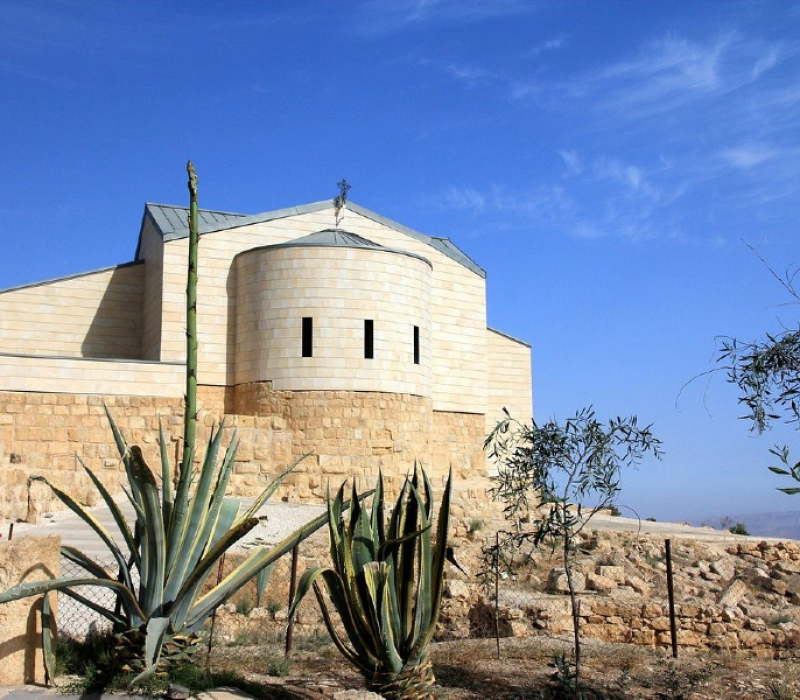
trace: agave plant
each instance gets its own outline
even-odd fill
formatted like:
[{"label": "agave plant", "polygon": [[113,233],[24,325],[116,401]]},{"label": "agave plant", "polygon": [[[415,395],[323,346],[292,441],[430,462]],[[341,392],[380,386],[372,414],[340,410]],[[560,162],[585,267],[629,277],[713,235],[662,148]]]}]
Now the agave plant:
[{"label": "agave plant", "polygon": [[[432,698],[435,679],[428,654],[440,610],[447,543],[452,474],[448,478],[437,520],[436,537],[432,538],[432,489],[425,471],[415,469],[412,478],[406,478],[386,529],[383,478],[379,476],[370,510],[354,499],[347,521],[343,518],[344,485],[332,501],[329,496],[327,517],[330,536],[332,568],[318,567],[308,570],[302,577],[289,615],[313,587],[327,628],[337,648],[366,678],[369,688],[389,699]],[[335,627],[329,604],[337,611],[344,630],[344,635]],[[320,581],[327,591],[328,599],[324,596]]]},{"label": "agave plant", "polygon": [[[229,444],[221,464],[217,469],[223,428],[214,429],[194,489],[191,484],[196,471],[182,470],[174,494],[165,436],[160,430],[163,489],[159,492],[157,481],[137,446],[128,447],[109,413],[109,419],[128,479],[128,494],[137,516],[132,528],[116,502],[91,470],[83,466],[112,514],[124,541],[121,545],[91,512],[75,501],[69,494],[40,476],[69,508],[91,526],[108,548],[116,563],[116,572],[101,565],[73,547],[62,546],[62,554],[92,575],[86,578],[62,578],[22,584],[0,594],[0,603],[59,589],[110,620],[116,633],[123,669],[150,672],[178,658],[184,658],[191,647],[195,633],[209,615],[251,579],[325,523],[326,515],[316,518],[273,547],[255,549],[245,561],[207,592],[202,592],[207,579],[223,554],[260,522],[255,515],[295,464],[274,480],[242,515],[239,502],[224,495],[232,470],[237,444],[235,437]],[[115,591],[119,605],[107,608],[73,590],[80,586],[101,586]]]},{"label": "agave plant", "polygon": [[[127,495],[135,510],[135,522],[132,528],[100,480],[82,464],[106,504],[120,531],[123,542],[118,543],[107,529],[70,495],[41,476],[65,505],[90,525],[107,546],[116,564],[112,571],[74,548],[65,546],[61,553],[84,568],[92,577],[77,579],[62,578],[22,584],[0,594],[0,603],[59,589],[112,621],[118,645],[117,656],[123,668],[140,672],[135,682],[189,652],[201,623],[236,591],[325,523],[326,515],[313,520],[270,549],[258,548],[238,567],[207,592],[202,592],[209,574],[225,552],[259,522],[255,515],[296,463],[272,482],[243,515],[238,501],[224,497],[239,444],[234,433],[218,468],[224,424],[212,430],[199,473],[195,465],[197,363],[196,293],[198,236],[196,175],[189,162],[190,230],[187,296],[187,361],[183,451],[175,491],[166,438],[160,427],[161,490],[138,445],[128,446],[110,413],[106,411],[127,478]],[[116,592],[117,605],[109,609],[84,597],[74,589],[81,586],[101,586]]]}]

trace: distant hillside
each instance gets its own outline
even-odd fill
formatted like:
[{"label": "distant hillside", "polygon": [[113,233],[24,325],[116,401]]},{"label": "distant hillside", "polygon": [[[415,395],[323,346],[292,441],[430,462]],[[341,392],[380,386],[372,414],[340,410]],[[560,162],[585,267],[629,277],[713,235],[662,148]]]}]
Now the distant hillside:
[{"label": "distant hillside", "polygon": [[[794,539],[800,541],[800,510],[796,511],[776,512],[742,514],[726,516],[725,520],[729,520],[733,523],[743,523],[750,534],[756,536]],[[722,517],[709,517],[689,520],[691,525],[710,525],[716,528],[723,528]]]}]

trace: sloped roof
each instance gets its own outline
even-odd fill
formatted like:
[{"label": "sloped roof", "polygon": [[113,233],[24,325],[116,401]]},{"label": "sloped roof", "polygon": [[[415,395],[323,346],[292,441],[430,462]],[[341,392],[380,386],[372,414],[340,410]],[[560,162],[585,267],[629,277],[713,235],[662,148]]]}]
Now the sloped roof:
[{"label": "sloped roof", "polygon": [[431,266],[430,261],[418,254],[404,250],[385,246],[348,231],[336,228],[337,229],[327,229],[281,243],[263,246],[251,250],[261,250],[269,248],[316,247],[337,247],[375,250],[408,256],[422,261]]},{"label": "sloped roof", "polygon": [[[317,212],[332,207],[331,199],[323,201],[251,215],[200,209],[198,213],[198,227],[201,234],[284,218],[301,214]],[[347,209],[411,237],[428,245],[462,265],[482,278],[486,277],[485,271],[462,251],[448,238],[428,236],[362,207],[352,202],[347,202]],[[145,218],[150,220],[159,234],[165,242],[188,237],[188,208],[168,205],[147,203],[145,209]],[[136,258],[138,259],[141,234],[141,230],[137,247]]]}]

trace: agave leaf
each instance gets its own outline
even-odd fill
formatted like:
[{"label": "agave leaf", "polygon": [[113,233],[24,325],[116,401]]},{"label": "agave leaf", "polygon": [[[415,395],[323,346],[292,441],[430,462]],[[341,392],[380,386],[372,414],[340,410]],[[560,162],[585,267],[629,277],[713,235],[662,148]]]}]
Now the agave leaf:
[{"label": "agave leaf", "polygon": [[113,580],[105,580],[94,578],[61,578],[38,581],[25,582],[0,593],[0,604],[32,596],[39,595],[55,590],[64,590],[70,594],[69,588],[81,586],[93,586],[109,588],[119,595],[124,605],[141,619],[147,619],[131,590],[121,583]]},{"label": "agave leaf", "polygon": [[[319,586],[315,583],[314,591],[322,613],[323,620],[334,643],[344,657],[368,677],[376,672],[380,661],[365,648],[361,654],[349,648],[339,634],[333,622]],[[358,635],[353,635],[348,632],[348,639],[352,642],[359,640]],[[336,609],[340,612],[344,609],[337,605]],[[328,587],[329,593],[333,599],[330,587]],[[342,616],[343,622],[346,617]]]},{"label": "agave leaf", "polygon": [[364,568],[359,578],[363,582],[359,594],[367,614],[366,623],[370,626],[372,639],[379,643],[379,648],[383,653],[377,654],[383,658],[390,654],[391,650],[386,647],[386,639],[385,632],[382,628],[381,610],[383,605],[383,568],[385,564],[381,562],[369,562]]},{"label": "agave leaf", "polygon": [[[194,603],[187,614],[186,621],[187,628],[191,630],[200,623],[220,604],[252,579],[258,571],[274,562],[324,525],[328,517],[327,513],[319,516],[296,530],[270,549],[262,548],[255,551],[238,567],[227,576],[216,586]],[[203,567],[207,561],[214,562],[225,550],[218,544],[200,563],[197,568]],[[362,499],[368,497],[372,490],[358,497]],[[349,507],[350,502],[342,504],[343,509]]]},{"label": "agave leaf", "polygon": [[[213,538],[216,528],[221,507],[225,500],[225,492],[232,470],[233,463],[238,445],[235,434],[229,444],[214,489],[210,488],[210,479],[213,475],[223,425],[216,436],[216,450],[211,443],[205,459],[200,485],[192,503],[192,513],[183,545],[184,555],[177,560],[175,569],[170,573],[166,588],[165,597],[170,601],[182,589],[188,575],[216,543],[221,535]],[[205,488],[205,492],[200,492],[201,487]],[[229,521],[225,530],[231,526]],[[209,481],[204,480],[207,474]],[[228,508],[226,515],[231,512]],[[237,504],[236,515],[239,509]]]},{"label": "agave leaf", "polygon": [[419,637],[426,632],[432,615],[432,593],[431,568],[432,558],[430,529],[431,525],[427,518],[430,511],[430,502],[424,504],[416,487],[412,492],[417,501],[420,517],[422,532],[417,543],[417,560],[415,601],[414,622],[412,627],[403,643],[404,650],[410,651]]},{"label": "agave leaf", "polygon": [[183,586],[196,550],[200,548],[196,562],[205,547],[200,545],[198,538],[202,532],[204,519],[206,518],[211,497],[211,487],[214,474],[224,426],[224,421],[215,432],[212,428],[207,449],[200,472],[200,477],[189,506],[188,517],[183,524],[182,531],[178,545],[181,551],[181,556],[176,559],[174,568],[170,571],[165,595],[169,599]]},{"label": "agave leaf", "polygon": [[96,612],[106,618],[115,626],[122,628],[134,628],[140,626],[144,620],[132,614],[127,620],[115,611],[110,610],[70,588],[66,588],[60,592],[70,597],[79,603]]},{"label": "agave leaf", "polygon": [[[399,546],[396,558],[396,569],[395,574],[397,578],[399,611],[401,622],[401,639],[408,639],[412,632],[415,591],[415,569],[417,562],[418,543],[415,538],[407,539]],[[419,496],[413,483],[406,481],[409,486],[403,506],[402,536],[411,534],[419,529],[418,524],[420,509],[418,505]]]},{"label": "agave leaf", "polygon": [[403,658],[399,652],[397,641],[392,622],[393,614],[391,608],[393,600],[388,583],[388,576],[384,571],[384,584],[382,588],[380,601],[381,605],[380,610],[381,628],[383,636],[384,662],[387,668],[395,673],[399,673],[403,668],[405,664]]},{"label": "agave leaf", "polygon": [[272,481],[269,485],[256,499],[250,508],[243,514],[242,519],[253,517],[274,493],[286,477],[304,460],[313,453],[309,452],[303,455],[296,460],[285,470]]},{"label": "agave leaf", "polygon": [[288,618],[292,618],[295,615],[298,605],[307,594],[318,577],[322,575],[325,571],[334,571],[325,567],[313,567],[305,572],[298,583],[296,591],[288,612]]},{"label": "agave leaf", "polygon": [[344,484],[342,484],[335,497],[332,501],[328,491],[327,506],[331,556],[335,571],[341,571],[343,566],[343,550],[340,530],[342,526],[342,504],[344,496]]},{"label": "agave leaf", "polygon": [[145,529],[141,556],[142,566],[140,570],[141,580],[141,603],[148,616],[158,614],[163,604],[165,571],[165,540],[158,488],[154,475],[145,462],[139,446],[131,446],[131,475],[141,494],[145,517],[144,522]]},{"label": "agave leaf", "polygon": [[[189,505],[189,493],[192,477],[192,470],[181,468],[179,475],[179,481],[173,504],[172,515],[167,532],[167,576],[171,575],[181,551],[180,543],[182,538]],[[193,464],[194,451],[193,447],[185,447],[184,458],[188,458],[188,464]]]},{"label": "agave leaf", "polygon": [[56,661],[55,650],[52,631],[55,627],[55,620],[51,608],[49,595],[45,594],[43,599],[41,620],[42,634],[43,661],[45,670],[46,684],[55,686]]},{"label": "agave leaf", "polygon": [[[192,570],[188,572],[187,577],[173,598],[167,598],[175,603],[171,612],[176,628],[182,628],[187,624],[191,630],[193,622],[187,622],[192,610],[199,602],[195,603],[195,597],[212,568],[229,548],[256,526],[259,522],[255,517],[234,526],[222,536],[219,540]],[[215,590],[214,603],[202,617],[201,621],[216,607],[228,598],[251,578],[256,574],[254,570],[249,577],[238,586],[229,591],[220,588],[229,577],[225,579],[200,600],[206,600]],[[239,570],[238,566],[234,572]]]},{"label": "agave leaf", "polygon": [[135,565],[139,568],[139,554],[134,542],[133,535],[127,522],[118,505],[113,499],[102,483],[90,469],[85,464],[79,457],[77,459],[92,481],[100,493],[128,547],[130,553],[134,558]]},{"label": "agave leaf", "polygon": [[[230,532],[240,509],[240,503],[234,499],[224,498],[220,512],[217,518],[213,533],[208,543],[208,552],[224,536]],[[215,561],[206,571],[205,575],[197,577],[192,585],[180,592],[179,597],[181,607],[173,609],[173,619],[183,625],[186,613],[201,591],[205,584],[208,577],[212,572]],[[204,556],[209,553],[205,551]]]},{"label": "agave leaf", "polygon": [[159,416],[159,441],[161,464],[161,480],[162,502],[163,525],[165,532],[168,530],[173,503],[172,482],[172,475],[168,450],[168,443],[164,434],[162,421]]},{"label": "agave leaf", "polygon": [[379,469],[378,480],[372,502],[372,506],[371,523],[375,545],[375,552],[386,539],[385,533],[384,510],[384,487],[382,471]]},{"label": "agave leaf", "polygon": [[[338,573],[331,569],[323,567],[316,567],[305,572],[301,579],[289,612],[289,619],[295,614],[298,605],[312,587],[319,602],[324,621],[331,637],[342,654],[365,673],[375,671],[378,660],[370,650],[375,647],[370,638],[363,633],[363,621],[357,620],[350,605],[350,598],[346,592],[346,586]],[[332,620],[330,613],[317,581],[321,577],[333,604],[338,613],[344,627],[348,639],[353,646],[352,649],[341,639]]]},{"label": "agave leaf", "polygon": [[112,573],[79,550],[68,545],[61,545],[61,555],[72,562],[77,564],[83,568],[89,573],[99,578],[103,578],[111,580],[115,578]]},{"label": "agave leaf", "polygon": [[431,605],[432,613],[428,628],[418,640],[411,652],[412,657],[420,655],[428,646],[433,637],[440,613],[443,590],[444,571],[449,524],[450,508],[452,493],[452,468],[449,472],[438,516],[436,546],[434,550],[431,583],[431,593],[433,597]]},{"label": "agave leaf", "polygon": [[274,570],[274,564],[266,567],[261,570],[255,575],[256,593],[256,608],[261,606],[262,599],[272,573]]},{"label": "agave leaf", "polygon": [[121,432],[117,426],[107,406],[104,403],[104,409],[112,431],[120,456],[121,461],[123,462],[131,489],[133,498],[140,503],[140,495],[136,486],[132,482],[130,466],[130,452],[125,440]]},{"label": "agave leaf", "polygon": [[116,559],[124,578],[125,583],[129,589],[133,588],[127,563],[121,551],[111,535],[101,523],[85,508],[76,501],[66,492],[54,485],[47,478],[40,476],[31,476],[30,480],[37,480],[45,482],[62,502],[94,530]]},{"label": "agave leaf", "polygon": [[148,620],[146,628],[145,649],[144,659],[145,663],[148,667],[155,667],[160,657],[164,637],[170,625],[170,617],[153,617]]},{"label": "agave leaf", "polygon": [[223,497],[219,508],[211,535],[208,539],[207,548],[203,554],[205,556],[224,534],[230,530],[238,518],[241,505],[236,499]]},{"label": "agave leaf", "polygon": [[[352,553],[354,568],[357,576],[368,563],[375,561],[376,555],[376,549],[373,536],[370,513],[364,508],[360,508],[352,533]],[[354,496],[357,501],[357,494],[354,490]]]}]

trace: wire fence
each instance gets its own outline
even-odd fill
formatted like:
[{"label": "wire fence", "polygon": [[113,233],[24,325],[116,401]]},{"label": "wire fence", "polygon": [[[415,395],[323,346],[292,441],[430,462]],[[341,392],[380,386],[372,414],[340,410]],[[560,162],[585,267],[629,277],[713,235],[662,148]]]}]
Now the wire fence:
[{"label": "wire fence", "polygon": [[[290,621],[288,613],[299,561],[306,558],[296,548],[291,555],[278,560],[264,590],[260,591],[255,578],[250,581],[214,612],[200,631],[200,645],[209,659],[222,654],[228,661],[235,660],[236,655],[255,646],[274,648],[267,657],[283,657],[292,651],[293,646],[301,650],[310,647],[320,647],[330,643],[317,603],[313,595],[304,600]],[[57,627],[59,635],[81,640],[91,635],[101,635],[111,631],[112,625],[108,618],[61,590],[58,597]],[[99,586],[78,586],[71,590],[94,605],[113,611],[117,605],[116,595],[112,590]],[[205,590],[209,590],[232,572],[247,555],[230,553],[223,557],[206,582]],[[62,576],[76,579],[92,577],[83,567],[62,556]],[[116,562],[98,562],[113,575],[117,572]],[[134,580],[135,587],[139,582],[137,576]]]}]

